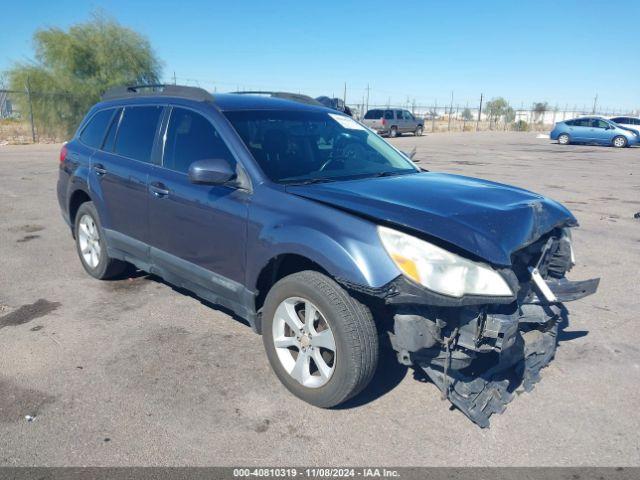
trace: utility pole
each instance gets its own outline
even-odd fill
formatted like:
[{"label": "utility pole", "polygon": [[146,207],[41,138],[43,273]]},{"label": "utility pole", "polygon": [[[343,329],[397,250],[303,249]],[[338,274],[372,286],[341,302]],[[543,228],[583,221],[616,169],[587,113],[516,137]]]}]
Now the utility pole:
[{"label": "utility pole", "polygon": [[454,93],[455,92],[451,91],[451,98],[449,111],[448,122],[448,130],[450,133],[451,129],[452,112],[453,104],[453,97]]},{"label": "utility pole", "polygon": [[592,114],[595,114],[596,112],[597,102],[598,98],[598,94],[596,93],[594,100],[592,112]]},{"label": "utility pole", "polygon": [[28,77],[27,75],[26,86],[26,91],[28,96],[29,110],[31,128],[32,136],[32,142],[36,144],[36,139],[34,121],[33,113],[32,100],[29,75]]},{"label": "utility pole", "polygon": [[175,71],[173,73],[173,84],[176,85],[177,85],[177,81]]},{"label": "utility pole", "polygon": [[370,88],[369,84],[367,84],[366,91],[366,107],[365,114],[369,109],[369,102]]},{"label": "utility pole", "polygon": [[479,127],[479,123],[481,118],[482,108],[483,99],[483,95],[481,92],[479,107],[478,115],[476,125],[476,132],[478,131]]},{"label": "utility pole", "polygon": [[434,103],[434,107],[432,115],[432,127],[431,132],[433,133],[435,130],[435,118],[437,115],[437,100],[435,100]]},{"label": "utility pole", "polygon": [[345,107],[346,107],[346,99],[347,89],[347,85],[345,81],[344,86],[343,102]]},{"label": "utility pole", "polygon": [[463,117],[463,121],[462,132],[466,131],[465,130],[467,118],[467,114],[469,103],[467,100],[465,110]]}]

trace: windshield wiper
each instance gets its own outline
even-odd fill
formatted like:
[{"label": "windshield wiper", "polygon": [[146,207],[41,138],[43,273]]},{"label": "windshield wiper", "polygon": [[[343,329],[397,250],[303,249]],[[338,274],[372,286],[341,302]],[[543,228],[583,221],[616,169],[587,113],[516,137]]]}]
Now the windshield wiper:
[{"label": "windshield wiper", "polygon": [[415,173],[412,171],[413,172],[401,171],[383,171],[385,172],[380,172],[373,175],[371,176],[376,177],[384,177],[402,175],[410,173]]},{"label": "windshield wiper", "polygon": [[296,181],[286,181],[285,179],[285,183],[289,185],[306,185],[318,183],[324,183],[334,181],[334,179],[333,178],[321,177],[317,177],[319,178],[314,178]]}]

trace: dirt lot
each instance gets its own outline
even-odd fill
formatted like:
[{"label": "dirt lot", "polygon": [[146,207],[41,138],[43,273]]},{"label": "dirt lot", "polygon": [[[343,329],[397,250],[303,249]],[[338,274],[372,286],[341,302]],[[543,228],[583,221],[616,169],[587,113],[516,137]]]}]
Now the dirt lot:
[{"label": "dirt lot", "polygon": [[441,400],[435,385],[414,380],[413,372],[385,359],[371,388],[342,409],[327,411],[308,406],[286,392],[268,366],[260,339],[247,326],[156,280],[144,276],[116,282],[97,282],[84,273],[55,199],[58,146],[0,146],[0,465],[362,465],[623,465],[640,465],[640,334],[637,327],[640,308],[640,219],[632,218],[640,209],[640,150],[585,146],[561,147],[531,133],[457,133],[394,140],[405,151],[417,146],[417,158],[428,169],[467,174],[518,185],[547,195],[568,205],[582,223],[574,238],[578,264],[571,278],[603,277],[598,294],[570,305],[572,323],[562,336],[558,354],[533,392],[517,397],[502,415],[493,417],[491,429],[481,430]]}]

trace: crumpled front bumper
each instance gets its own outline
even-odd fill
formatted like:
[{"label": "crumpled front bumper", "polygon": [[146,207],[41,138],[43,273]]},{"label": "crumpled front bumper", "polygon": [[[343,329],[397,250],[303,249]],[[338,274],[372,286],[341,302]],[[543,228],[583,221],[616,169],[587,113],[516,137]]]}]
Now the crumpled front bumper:
[{"label": "crumpled front bumper", "polygon": [[[416,302],[417,294],[413,287],[403,293],[404,281],[396,284],[396,294],[387,298],[387,303],[395,304],[394,325],[390,337],[400,363],[420,367],[448,400],[479,426],[488,427],[491,414],[503,412],[518,390],[530,391],[540,378],[540,370],[552,360],[556,350],[559,326],[568,321],[568,313],[562,302],[577,300],[597,291],[599,279],[574,282],[562,278],[545,280],[545,285],[537,285],[533,280],[522,287],[523,294],[509,304],[491,303],[468,305],[432,306],[428,298],[423,302]],[[411,302],[397,301],[403,299]]]}]

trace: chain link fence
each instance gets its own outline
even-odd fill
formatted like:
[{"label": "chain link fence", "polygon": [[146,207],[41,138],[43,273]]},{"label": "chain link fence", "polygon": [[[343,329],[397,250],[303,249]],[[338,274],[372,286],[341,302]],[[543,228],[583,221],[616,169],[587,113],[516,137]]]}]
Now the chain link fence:
[{"label": "chain link fence", "polygon": [[[414,116],[423,120],[425,133],[450,132],[500,131],[549,131],[555,123],[580,116],[593,114],[605,116],[628,115],[636,112],[608,109],[589,109],[585,106],[581,107],[565,105],[561,108],[557,106],[542,109],[509,107],[508,112],[497,116],[488,116],[485,102],[472,107],[467,103],[463,105],[452,103],[448,105],[422,105],[414,103],[395,104],[391,103],[383,104],[347,103],[356,119],[362,119],[368,109],[398,109],[410,111]],[[65,140],[68,136],[69,123],[79,122],[81,119],[70,119],[66,105],[77,103],[78,99],[73,94],[30,91],[26,87],[24,91],[0,89],[0,143],[47,143]]]}]

